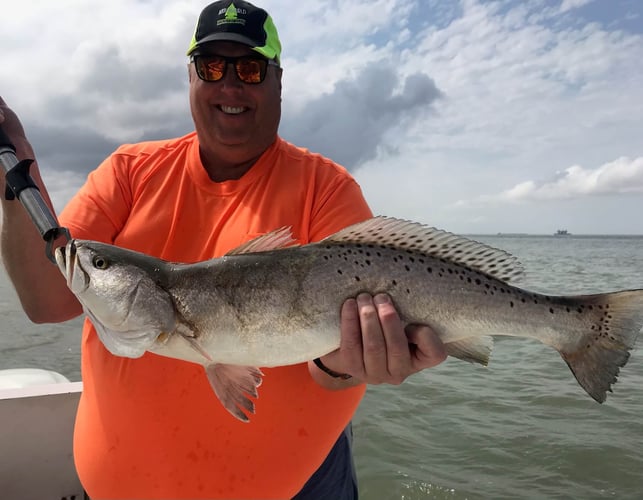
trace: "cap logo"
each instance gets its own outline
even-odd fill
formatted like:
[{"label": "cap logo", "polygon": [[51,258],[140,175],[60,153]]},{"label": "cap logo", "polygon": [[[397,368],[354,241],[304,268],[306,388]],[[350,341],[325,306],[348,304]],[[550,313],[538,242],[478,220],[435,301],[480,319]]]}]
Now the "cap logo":
[{"label": "cap logo", "polygon": [[247,14],[246,9],[236,8],[232,2],[227,9],[221,9],[218,13],[219,16],[224,15],[222,19],[217,19],[217,27],[226,24],[235,24],[246,25],[246,19],[239,19],[238,16],[239,14],[243,15]]}]

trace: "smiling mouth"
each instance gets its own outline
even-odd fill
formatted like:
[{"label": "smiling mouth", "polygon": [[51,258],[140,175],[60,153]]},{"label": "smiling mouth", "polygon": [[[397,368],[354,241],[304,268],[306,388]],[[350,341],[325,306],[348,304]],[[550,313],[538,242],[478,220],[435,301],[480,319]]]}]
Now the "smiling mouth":
[{"label": "smiling mouth", "polygon": [[246,107],[238,106],[230,106],[220,105],[219,108],[223,113],[231,115],[237,115],[242,113],[248,109]]}]

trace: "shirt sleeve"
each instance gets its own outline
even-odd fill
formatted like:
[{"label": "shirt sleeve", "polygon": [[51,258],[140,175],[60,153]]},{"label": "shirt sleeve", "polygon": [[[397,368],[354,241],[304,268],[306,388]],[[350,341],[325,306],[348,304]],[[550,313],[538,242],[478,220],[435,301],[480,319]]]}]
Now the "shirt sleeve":
[{"label": "shirt sleeve", "polygon": [[68,228],[74,238],[95,240],[113,244],[116,237],[123,227],[130,211],[132,202],[132,198],[127,165],[127,156],[114,153],[109,157],[95,170],[90,173],[86,182],[66,206],[60,214],[61,225]]},{"label": "shirt sleeve", "polygon": [[372,217],[372,213],[358,184],[348,173],[340,177],[338,181],[330,185],[320,197],[311,221],[310,234],[310,241],[318,241],[344,228]]}]

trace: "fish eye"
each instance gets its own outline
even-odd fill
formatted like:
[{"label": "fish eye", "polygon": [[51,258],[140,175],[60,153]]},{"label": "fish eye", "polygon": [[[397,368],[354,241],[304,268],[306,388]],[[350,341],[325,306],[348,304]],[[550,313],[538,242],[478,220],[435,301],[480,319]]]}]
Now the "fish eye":
[{"label": "fish eye", "polygon": [[107,259],[101,256],[94,256],[92,260],[92,265],[97,269],[103,270],[108,268],[109,267],[109,263]]}]

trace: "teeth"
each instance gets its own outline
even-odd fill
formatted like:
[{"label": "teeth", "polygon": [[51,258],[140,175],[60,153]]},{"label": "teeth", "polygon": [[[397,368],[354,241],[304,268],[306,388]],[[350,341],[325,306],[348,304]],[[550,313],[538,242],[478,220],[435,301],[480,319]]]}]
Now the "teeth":
[{"label": "teeth", "polygon": [[223,105],[220,107],[223,112],[227,114],[239,114],[246,110],[245,109],[244,107],[239,107],[225,106]]}]

